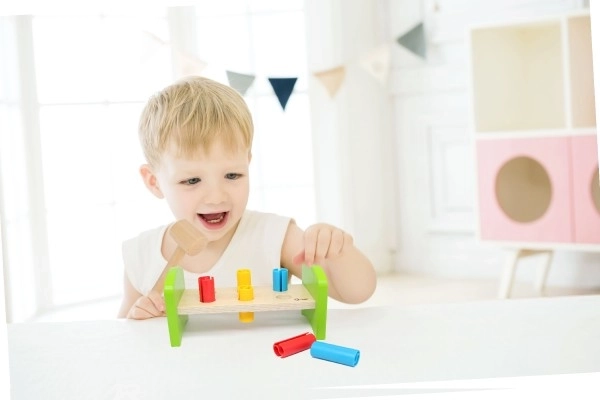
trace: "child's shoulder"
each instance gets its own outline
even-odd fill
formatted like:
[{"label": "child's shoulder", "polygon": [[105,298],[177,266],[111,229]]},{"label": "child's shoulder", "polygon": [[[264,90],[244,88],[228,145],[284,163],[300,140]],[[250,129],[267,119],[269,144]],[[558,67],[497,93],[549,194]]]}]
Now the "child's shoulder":
[{"label": "child's shoulder", "polygon": [[268,212],[264,212],[246,209],[244,213],[242,220],[244,225],[248,225],[252,226],[257,224],[266,225],[287,225],[293,219],[290,217],[284,216],[277,214]]},{"label": "child's shoulder", "polygon": [[123,248],[136,247],[156,244],[156,242],[161,242],[167,229],[170,224],[165,224],[160,226],[140,232],[135,236],[129,238],[123,241]]}]

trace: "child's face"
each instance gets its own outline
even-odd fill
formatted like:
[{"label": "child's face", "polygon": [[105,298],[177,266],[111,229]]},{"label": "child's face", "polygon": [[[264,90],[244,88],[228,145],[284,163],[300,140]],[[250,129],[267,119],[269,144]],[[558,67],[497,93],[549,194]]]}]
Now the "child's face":
[{"label": "child's face", "polygon": [[242,216],[247,204],[249,193],[249,169],[250,155],[248,151],[242,150],[237,151],[225,149],[221,143],[216,143],[207,151],[200,151],[194,158],[186,159],[177,156],[173,151],[169,151],[164,154],[159,167],[153,173],[156,183],[155,188],[149,187],[158,197],[164,197],[177,220],[185,219],[193,223],[211,242],[221,239],[236,226]]}]

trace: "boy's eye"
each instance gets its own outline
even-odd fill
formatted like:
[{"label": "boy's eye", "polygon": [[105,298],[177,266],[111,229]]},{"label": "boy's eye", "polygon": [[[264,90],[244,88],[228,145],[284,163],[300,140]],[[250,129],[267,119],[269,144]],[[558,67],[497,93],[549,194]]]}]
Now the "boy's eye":
[{"label": "boy's eye", "polygon": [[200,182],[200,178],[191,178],[180,182],[181,184],[188,185],[194,185]]},{"label": "boy's eye", "polygon": [[235,173],[229,173],[225,175],[226,179],[233,180],[239,179],[242,175],[243,174]]}]

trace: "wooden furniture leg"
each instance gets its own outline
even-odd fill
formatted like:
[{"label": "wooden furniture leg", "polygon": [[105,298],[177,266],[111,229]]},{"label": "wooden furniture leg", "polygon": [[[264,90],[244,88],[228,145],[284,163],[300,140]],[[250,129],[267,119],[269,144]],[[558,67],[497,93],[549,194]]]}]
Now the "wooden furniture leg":
[{"label": "wooden furniture leg", "polygon": [[500,284],[498,295],[499,299],[505,299],[509,297],[514,281],[516,271],[519,261],[523,258],[535,255],[543,254],[547,255],[545,261],[539,268],[537,277],[534,286],[536,290],[541,295],[544,289],[546,280],[552,260],[553,252],[552,250],[541,250],[519,249],[510,249],[506,259],[503,273]]},{"label": "wooden furniture leg", "polygon": [[536,292],[540,295],[544,294],[547,278],[553,258],[553,250],[547,250],[545,256],[546,256],[544,261],[538,268],[536,279],[534,283],[534,287]]},{"label": "wooden furniture leg", "polygon": [[522,249],[510,249],[505,262],[505,263],[499,289],[498,296],[500,299],[504,299],[508,298],[513,285],[516,268],[519,260]]}]

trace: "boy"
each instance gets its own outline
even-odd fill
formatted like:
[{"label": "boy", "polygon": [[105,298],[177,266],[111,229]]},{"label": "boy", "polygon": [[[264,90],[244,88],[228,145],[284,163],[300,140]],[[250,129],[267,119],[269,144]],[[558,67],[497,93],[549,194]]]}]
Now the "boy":
[{"label": "boy", "polygon": [[[187,219],[209,240],[206,249],[194,256],[185,255],[179,264],[183,268],[187,287],[197,286],[197,276],[212,275],[217,286],[236,287],[236,270],[244,268],[251,269],[252,285],[270,285],[272,281],[272,268],[286,267],[294,276],[301,277],[301,264],[322,266],[328,278],[329,297],[347,303],[359,303],[368,299],[376,288],[376,274],[370,261],[354,246],[352,236],[329,224],[314,224],[303,232],[291,218],[246,210],[249,193],[249,167],[253,134],[253,122],[248,108],[240,94],[230,87],[203,77],[188,77],[177,82],[151,97],[141,115],[139,127],[140,140],[147,163],[141,166],[140,172],[146,186],[153,195],[165,199],[176,220]],[[173,239],[167,232],[169,226],[161,226],[122,243],[125,271],[123,300],[118,316],[136,319],[145,319],[164,315],[165,308],[162,293],[167,260],[177,246]]]}]

